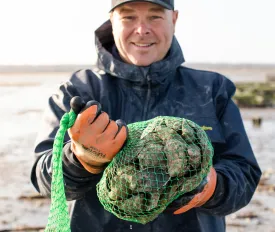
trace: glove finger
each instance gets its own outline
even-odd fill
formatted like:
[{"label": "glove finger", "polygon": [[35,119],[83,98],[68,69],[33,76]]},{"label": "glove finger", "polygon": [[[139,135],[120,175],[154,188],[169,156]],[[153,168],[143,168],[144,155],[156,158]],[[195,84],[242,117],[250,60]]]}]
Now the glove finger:
[{"label": "glove finger", "polygon": [[98,135],[103,133],[107,127],[110,122],[110,120],[109,116],[106,112],[102,112],[92,123],[90,126],[89,130],[90,130],[92,134]]},{"label": "glove finger", "polygon": [[207,176],[206,176],[196,188],[190,192],[188,193],[193,195],[195,194],[199,194],[198,193],[202,192],[206,184],[208,183]]},{"label": "glove finger", "polygon": [[115,121],[111,120],[107,127],[100,137],[102,137],[102,139],[107,140],[113,140],[115,137],[117,133],[119,128]]},{"label": "glove finger", "polygon": [[166,209],[167,212],[169,212],[177,210],[188,204],[196,195],[197,194],[203,191],[204,188],[207,183],[207,177],[205,177],[201,183],[200,183],[198,187],[195,188],[195,189],[180,196],[171,203],[169,205]]},{"label": "glove finger", "polygon": [[201,206],[202,205],[210,199],[213,194],[215,190],[216,182],[216,172],[214,168],[212,166],[207,177],[205,177],[198,187],[192,191],[186,194],[188,194],[188,195],[192,194],[194,196],[191,201],[184,205],[180,208],[175,211],[174,210],[174,214],[180,214],[185,212],[192,208]]},{"label": "glove finger", "polygon": [[175,213],[172,214],[180,214],[185,212],[191,209],[192,208],[197,207],[199,203],[200,204],[203,199],[204,201],[205,196],[204,192],[201,192],[195,195],[194,196],[190,202],[187,203],[189,204],[184,205],[180,208],[173,212]]},{"label": "glove finger", "polygon": [[181,214],[189,210],[194,207],[195,204],[190,204],[186,205],[175,211],[173,214]]},{"label": "glove finger", "polygon": [[91,106],[96,105],[98,106],[96,114],[97,117],[101,112],[102,110],[101,104],[98,102],[94,100],[90,100],[92,101],[88,101],[84,107],[80,112],[81,113],[83,112]]},{"label": "glove finger", "polygon": [[126,128],[126,136],[127,138],[129,133],[128,128],[126,122],[125,123],[122,119],[118,119],[117,121],[116,119],[116,123],[118,126],[118,130],[116,135],[119,133],[123,126]]},{"label": "glove finger", "polygon": [[112,146],[113,150],[113,154],[117,154],[120,151],[124,144],[127,138],[127,126],[122,126],[122,127],[117,134],[113,141],[113,145]]},{"label": "glove finger", "polygon": [[77,96],[73,97],[70,101],[70,106],[72,110],[73,110],[75,114],[79,114],[81,110],[85,107],[85,104],[81,97]]},{"label": "glove finger", "polygon": [[87,128],[90,126],[90,125],[95,119],[98,113],[99,104],[94,104],[90,106],[86,110],[78,114],[77,118],[74,124],[69,130],[68,132],[69,132],[70,137],[77,141],[80,133],[80,129]]},{"label": "glove finger", "polygon": [[167,206],[166,210],[164,211],[167,212],[172,212],[177,210],[182,207],[186,205],[193,199],[195,195],[189,195],[185,194],[179,197]]}]

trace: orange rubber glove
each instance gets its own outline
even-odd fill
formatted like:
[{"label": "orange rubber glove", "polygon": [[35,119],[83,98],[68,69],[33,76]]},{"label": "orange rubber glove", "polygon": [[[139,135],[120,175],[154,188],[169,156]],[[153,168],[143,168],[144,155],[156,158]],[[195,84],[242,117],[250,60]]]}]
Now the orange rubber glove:
[{"label": "orange rubber glove", "polygon": [[127,137],[127,125],[121,120],[114,121],[109,119],[109,117],[107,113],[101,111],[101,105],[95,101],[89,101],[86,105],[82,103],[80,97],[76,97],[71,100],[71,108],[77,113],[80,111],[73,126],[68,131],[71,141],[71,148],[76,157],[86,170],[94,174],[97,174],[103,171],[106,166],[120,150],[123,146]]},{"label": "orange rubber glove", "polygon": [[207,176],[197,188],[192,191],[188,193],[184,194],[170,204],[165,211],[166,212],[173,212],[173,214],[181,214],[193,208],[199,207],[203,205],[211,198],[214,193],[216,187],[217,179],[217,174],[214,168],[212,166],[209,173]]}]

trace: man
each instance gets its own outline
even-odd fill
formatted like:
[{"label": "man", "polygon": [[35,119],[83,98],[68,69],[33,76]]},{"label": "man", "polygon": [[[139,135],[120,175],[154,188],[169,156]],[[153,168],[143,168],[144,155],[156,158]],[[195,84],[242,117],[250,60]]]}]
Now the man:
[{"label": "man", "polygon": [[[79,115],[74,125],[66,136],[63,151],[63,167],[65,187],[67,200],[75,200],[71,210],[71,231],[112,231],[197,232],[225,232],[225,216],[238,210],[249,203],[261,176],[261,172],[253,153],[246,134],[238,108],[231,99],[235,91],[235,85],[222,75],[212,72],[193,70],[180,65],[185,61],[180,47],[174,35],[178,14],[174,9],[174,0],[131,1],[113,0],[110,15],[110,20],[103,24],[95,33],[99,72],[88,70],[81,70],[73,74],[70,81],[61,85],[58,93],[50,97],[43,130],[41,131],[35,151],[37,158],[32,171],[32,183],[41,194],[49,196],[51,189],[51,165],[53,141],[62,115],[70,110],[70,101],[75,96],[80,96],[84,103],[74,102],[72,106]],[[121,220],[104,209],[98,200],[95,187],[101,177],[103,170],[122,147],[127,137],[126,124],[150,119],[160,115],[181,117],[189,119],[202,126],[212,127],[207,132],[214,148],[213,169],[209,174],[206,182],[190,196],[184,196],[173,203],[153,221],[145,225]]]}]

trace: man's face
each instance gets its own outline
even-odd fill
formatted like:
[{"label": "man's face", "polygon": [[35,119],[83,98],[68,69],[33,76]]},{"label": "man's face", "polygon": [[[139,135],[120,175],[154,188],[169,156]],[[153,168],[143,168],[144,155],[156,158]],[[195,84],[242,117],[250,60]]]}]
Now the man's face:
[{"label": "man's face", "polygon": [[114,39],[120,55],[125,62],[140,66],[147,66],[164,58],[170,48],[175,29],[175,25],[177,20],[178,12],[169,10],[155,4],[144,2],[125,3],[121,6],[116,8],[110,15],[110,19],[112,23]]}]

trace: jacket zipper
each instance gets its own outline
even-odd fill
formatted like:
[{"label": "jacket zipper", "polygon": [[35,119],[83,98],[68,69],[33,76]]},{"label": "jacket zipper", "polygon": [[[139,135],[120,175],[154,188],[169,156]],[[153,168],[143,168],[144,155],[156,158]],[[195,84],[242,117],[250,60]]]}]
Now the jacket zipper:
[{"label": "jacket zipper", "polygon": [[149,75],[147,75],[146,78],[148,82],[148,87],[146,99],[145,103],[142,117],[143,121],[147,119],[147,114],[149,106],[149,102],[151,94],[151,77],[150,79]]}]

